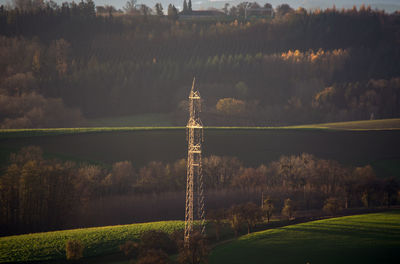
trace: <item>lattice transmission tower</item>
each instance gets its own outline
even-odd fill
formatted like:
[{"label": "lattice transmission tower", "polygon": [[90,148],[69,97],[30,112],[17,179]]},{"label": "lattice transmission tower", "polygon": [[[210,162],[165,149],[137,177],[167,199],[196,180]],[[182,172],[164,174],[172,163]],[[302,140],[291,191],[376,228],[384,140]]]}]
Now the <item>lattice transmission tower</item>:
[{"label": "lattice transmission tower", "polygon": [[[186,127],[187,129],[188,152],[187,169],[186,199],[185,222],[184,242],[185,247],[189,247],[194,228],[193,221],[196,219],[200,220],[200,231],[204,236],[205,232],[205,216],[204,193],[203,185],[202,162],[202,143],[204,140],[203,125],[198,114],[201,112],[201,99],[199,91],[195,87],[195,80],[194,78],[189,97],[189,119]],[[196,206],[193,202],[197,202]]]}]

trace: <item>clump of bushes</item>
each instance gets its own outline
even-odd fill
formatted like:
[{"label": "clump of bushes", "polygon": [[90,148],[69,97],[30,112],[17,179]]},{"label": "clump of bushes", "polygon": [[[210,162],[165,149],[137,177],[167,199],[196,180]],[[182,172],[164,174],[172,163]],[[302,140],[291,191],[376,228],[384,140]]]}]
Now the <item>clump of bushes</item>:
[{"label": "clump of bushes", "polygon": [[176,243],[172,240],[168,234],[164,232],[156,230],[150,230],[146,232],[145,232],[141,235],[140,250],[143,252],[147,251],[151,249],[161,250],[169,254],[177,253],[177,247]]},{"label": "clump of bushes", "polygon": [[139,252],[139,243],[132,241],[128,240],[130,241],[126,241],[123,245],[120,245],[120,249],[124,254],[126,256],[130,258],[135,258],[138,256]]},{"label": "clump of bushes", "polygon": [[82,242],[78,240],[68,240],[66,243],[66,258],[69,260],[78,260],[82,258],[83,256],[84,246]]},{"label": "clump of bushes", "polygon": [[335,215],[342,210],[342,208],[340,200],[334,197],[329,197],[331,198],[326,199],[325,203],[323,207],[323,211],[329,214],[334,215]]},{"label": "clump of bushes", "polygon": [[170,263],[170,261],[168,255],[163,251],[162,250],[150,249],[143,253],[136,263],[137,264],[166,264]]},{"label": "clump of bushes", "polygon": [[182,230],[176,231],[169,235],[164,232],[156,230],[151,230],[143,233],[140,238],[140,242],[128,241],[124,244],[120,246],[120,250],[128,257],[131,259],[136,259],[135,264],[166,264],[170,263],[169,255],[179,253],[178,260],[179,263],[186,263],[195,264],[204,263],[207,259],[209,251],[206,239],[204,235],[197,231],[194,231],[190,245],[188,247],[184,247]]},{"label": "clump of bushes", "polygon": [[289,198],[287,198],[284,202],[284,206],[281,213],[283,213],[281,214],[289,219],[287,220],[291,220],[293,218],[294,214],[294,206],[292,200]]},{"label": "clump of bushes", "polygon": [[144,264],[148,263],[163,264],[169,263],[168,254],[174,254],[178,252],[177,248],[177,244],[167,233],[157,230],[150,230],[141,234],[140,238],[140,242],[127,241],[122,245],[120,246],[120,250],[130,259],[137,259],[137,263]]},{"label": "clump of bushes", "polygon": [[83,116],[79,109],[67,107],[61,98],[46,98],[43,96],[34,92],[18,94],[14,95],[4,94],[0,92],[0,128],[4,129],[23,128],[40,128],[63,127],[72,127],[79,126],[84,120]]},{"label": "clump of bushes", "polygon": [[192,235],[191,240],[188,246],[186,247],[182,247],[180,250],[178,257],[178,262],[184,264],[193,264],[208,263],[208,256],[210,251],[206,237],[198,231],[195,231]]}]

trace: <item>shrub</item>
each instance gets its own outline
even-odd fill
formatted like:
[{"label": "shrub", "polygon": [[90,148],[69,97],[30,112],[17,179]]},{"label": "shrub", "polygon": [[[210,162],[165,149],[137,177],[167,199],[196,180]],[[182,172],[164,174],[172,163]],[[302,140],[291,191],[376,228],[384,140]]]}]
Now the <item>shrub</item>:
[{"label": "shrub", "polygon": [[176,253],[178,249],[179,248],[183,247],[184,239],[184,230],[182,229],[178,229],[180,230],[176,230],[170,234],[170,238],[174,243],[174,244],[176,247]]},{"label": "shrub", "polygon": [[61,98],[47,98],[34,92],[31,93],[23,93],[20,95],[14,95],[0,94],[0,128],[4,129],[19,128],[38,128],[61,127],[72,127],[77,126],[82,123],[84,119],[79,109],[66,107]]},{"label": "shrub", "polygon": [[285,200],[283,209],[282,210],[282,215],[287,217],[290,220],[293,216],[294,212],[294,208],[292,200],[289,198]]},{"label": "shrub", "polygon": [[165,252],[161,250],[149,249],[140,256],[137,261],[136,264],[166,264],[170,263],[169,257],[168,256]]},{"label": "shrub", "polygon": [[217,112],[227,115],[231,116],[243,114],[245,112],[246,106],[245,102],[242,100],[240,100],[232,98],[223,98],[218,101],[216,105]]},{"label": "shrub", "polygon": [[263,202],[263,207],[262,209],[267,218],[268,223],[269,223],[273,213],[274,209],[274,205],[272,199],[269,197],[267,197]]},{"label": "shrub", "polygon": [[78,260],[82,258],[83,256],[84,245],[83,245],[81,241],[77,240],[68,240],[66,243],[66,258],[69,260]]},{"label": "shrub", "polygon": [[200,233],[200,232],[197,231],[193,233],[189,244],[188,247],[182,247],[180,250],[178,258],[178,262],[184,264],[192,264],[207,263],[208,257],[210,251],[205,236]]},{"label": "shrub", "polygon": [[145,252],[151,249],[159,250],[163,250],[167,253],[176,253],[177,249],[176,244],[169,236],[167,233],[161,231],[155,230],[145,231],[141,236],[141,244],[140,242],[141,251]]},{"label": "shrub", "polygon": [[241,205],[241,207],[242,217],[247,225],[248,233],[252,232],[251,231],[251,228],[254,228],[256,224],[262,222],[263,217],[263,213],[260,207],[259,207],[255,204],[251,202],[244,204]]},{"label": "shrub", "polygon": [[331,198],[326,199],[325,203],[323,207],[323,211],[333,215],[337,215],[335,214],[340,211],[342,208],[338,199],[334,197],[329,197]]},{"label": "shrub", "polygon": [[126,256],[130,258],[135,258],[138,256],[139,252],[139,243],[131,241],[127,241],[122,245],[120,245],[120,249],[125,255]]},{"label": "shrub", "polygon": [[240,231],[241,227],[241,226],[244,222],[242,211],[240,205],[235,205],[230,208],[228,216],[228,219],[235,234],[235,237],[237,237]]},{"label": "shrub", "polygon": [[209,210],[207,215],[207,219],[212,222],[214,223],[216,240],[219,241],[220,237],[220,230],[222,226],[223,222],[223,221],[225,218],[225,213],[224,209],[219,209],[221,210]]}]

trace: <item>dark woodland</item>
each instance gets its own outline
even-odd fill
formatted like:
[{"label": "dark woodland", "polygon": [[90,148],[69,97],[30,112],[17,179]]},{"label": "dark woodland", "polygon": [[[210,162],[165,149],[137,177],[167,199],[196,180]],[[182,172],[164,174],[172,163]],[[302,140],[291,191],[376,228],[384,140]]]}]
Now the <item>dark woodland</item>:
[{"label": "dark woodland", "polygon": [[[126,7],[125,12],[116,10],[112,6],[98,7],[90,0],[77,3],[65,3],[60,6],[51,1],[14,1],[15,6],[0,6],[0,128],[79,127],[86,119],[150,113],[172,113],[174,124],[181,125],[186,121],[186,99],[192,79],[196,75],[199,89],[205,99],[203,118],[207,125],[278,125],[400,117],[400,16],[398,12],[391,14],[365,7],[342,10],[332,9],[311,11],[303,9],[294,10],[287,5],[276,6],[274,17],[244,17],[244,7],[258,8],[259,4],[247,2],[225,9],[225,15],[207,19],[183,19],[174,6],[165,7],[165,16],[160,3],[154,7]],[[188,6],[184,14],[193,12]]]},{"label": "dark woodland", "polygon": [[[115,162],[109,169],[100,166],[43,158],[42,150],[37,147],[28,147],[11,155],[9,163],[4,169],[0,177],[0,201],[1,211],[0,234],[5,235],[101,225],[123,224],[147,221],[178,219],[183,218],[184,208],[184,193],[186,182],[186,160],[182,159],[169,163],[153,161],[140,168],[135,168],[130,161]],[[233,205],[251,201],[260,204],[262,194],[269,199],[278,212],[284,205],[284,201],[290,197],[296,210],[322,210],[329,201],[335,200],[338,207],[346,209],[363,207],[367,208],[379,206],[389,207],[398,203],[398,194],[399,184],[397,179],[377,177],[371,166],[355,167],[345,166],[333,160],[326,160],[307,154],[283,156],[278,160],[255,167],[248,167],[235,157],[219,156],[212,155],[204,158],[203,165],[204,180],[207,196],[208,210],[229,208]]]}]

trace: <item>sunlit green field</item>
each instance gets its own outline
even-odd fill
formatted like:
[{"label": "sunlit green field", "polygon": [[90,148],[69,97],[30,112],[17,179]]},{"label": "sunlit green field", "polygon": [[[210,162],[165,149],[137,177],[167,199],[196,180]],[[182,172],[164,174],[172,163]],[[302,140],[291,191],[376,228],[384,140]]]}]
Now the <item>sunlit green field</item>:
[{"label": "sunlit green field", "polygon": [[71,134],[84,134],[89,133],[112,132],[122,132],[139,131],[143,131],[174,130],[180,130],[185,129],[182,127],[81,127],[77,128],[50,128],[28,129],[0,129],[0,138],[19,138],[23,137],[44,136],[62,135]]},{"label": "sunlit green field", "polygon": [[131,127],[129,126],[136,127],[168,127],[173,125],[170,114],[156,113],[147,113],[149,114],[132,115],[116,117],[106,118],[102,118],[90,119],[85,122],[82,126],[97,127]]},{"label": "sunlit green field", "polygon": [[210,263],[253,263],[311,263],[382,263],[398,263],[400,256],[400,211],[392,211],[394,212],[379,213],[342,217],[316,221],[259,232],[244,236],[236,240],[216,247],[212,252],[210,258]]},{"label": "sunlit green field", "polygon": [[[150,121],[154,119],[146,121],[146,115],[138,117],[136,116],[132,117],[125,122],[123,118],[105,119],[93,120],[88,123],[89,127],[69,128],[51,128],[29,129],[0,129],[0,138],[21,137],[52,135],[73,134],[105,132],[118,132],[137,131],[160,130],[181,130],[185,127],[171,126],[170,121],[161,119],[156,122]],[[305,125],[295,126],[275,127],[205,127],[206,130],[224,130],[228,129],[237,130],[293,130],[307,130],[311,129],[320,130],[348,130],[352,131],[357,130],[361,131],[376,130],[400,130],[400,119],[383,119],[381,120],[375,120],[357,121],[330,123]]]},{"label": "sunlit green field", "polygon": [[[243,236],[236,240],[221,244],[213,249],[210,256],[210,263],[329,263],[397,263],[400,256],[400,210],[390,212],[358,215],[322,220],[262,231]],[[184,227],[184,221],[166,221],[149,223],[70,230],[6,237],[0,238],[0,262],[23,262],[27,261],[65,259],[65,244],[68,239],[77,239],[82,241],[85,246],[84,257],[101,256],[118,252],[118,246],[128,240],[137,240],[141,232],[153,229],[162,230],[169,233]],[[115,263],[108,256],[106,262]],[[211,229],[207,232],[213,234]]]},{"label": "sunlit green field", "polygon": [[289,128],[312,128],[327,129],[350,130],[393,130],[400,129],[400,119],[382,119],[380,120],[367,120],[361,121],[339,122],[334,123],[314,124],[310,125],[294,126]]},{"label": "sunlit green field", "polygon": [[170,233],[176,230],[184,229],[184,221],[166,221],[164,222],[153,222],[149,223],[102,227],[50,232],[15,236],[3,237],[0,238],[0,262],[21,262],[39,260],[65,259],[65,245],[67,240],[72,239],[80,240],[85,246],[84,253],[84,257],[88,257],[115,253],[119,251],[119,245],[123,244],[126,240],[138,240],[141,233],[148,230],[161,230]]},{"label": "sunlit green field", "polygon": [[[400,149],[400,128],[400,119],[380,120],[336,123],[335,128],[326,128],[335,124],[328,124],[281,128],[259,127],[233,127],[229,128],[219,127],[206,127],[204,135],[203,155],[236,156],[247,166],[258,166],[262,164],[267,164],[278,159],[283,155],[298,155],[302,153],[312,154],[319,158],[332,159],[349,166],[363,166],[369,164],[373,165],[378,175],[384,177],[400,177],[399,171]],[[151,161],[174,162],[179,159],[186,157],[186,137],[184,127],[95,127],[89,128],[31,129],[9,130],[0,130],[0,167],[6,164],[10,153],[16,152],[23,147],[32,145],[42,147],[45,157],[97,164],[106,167],[111,167],[114,162],[128,160],[138,169]]]}]

